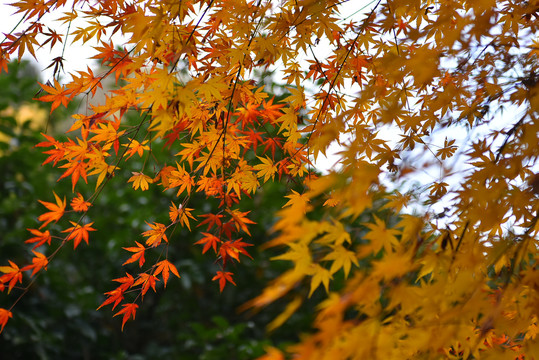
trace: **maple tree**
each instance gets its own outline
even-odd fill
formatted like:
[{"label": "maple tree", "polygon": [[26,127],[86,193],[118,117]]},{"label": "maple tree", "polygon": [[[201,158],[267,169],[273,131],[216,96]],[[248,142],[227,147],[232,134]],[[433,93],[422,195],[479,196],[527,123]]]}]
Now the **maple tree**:
[{"label": "maple tree", "polygon": [[[275,259],[292,262],[294,268],[282,274],[244,308],[261,308],[284,297],[289,303],[269,327],[278,327],[302,305],[303,297],[293,293],[306,284],[309,297],[321,287],[329,294],[318,306],[313,333],[285,351],[301,358],[534,358],[539,351],[536,337],[538,300],[537,249],[539,176],[537,172],[538,45],[539,1],[499,0],[383,0],[369,2],[363,10],[348,16],[341,12],[347,2],[306,0],[264,1],[225,0],[157,1],[21,1],[12,4],[24,18],[25,30],[8,33],[0,46],[0,68],[6,70],[10,56],[35,55],[38,47],[60,48],[66,40],[93,47],[106,72],[97,74],[88,68],[60,78],[64,57],[53,59],[54,76],[36,100],[51,102],[51,112],[74,101],[91,98],[109,75],[118,84],[99,105],[83,100],[65,139],[48,136],[36,146],[45,148],[46,162],[64,171],[60,178],[70,178],[73,192],[39,200],[45,209],[27,242],[42,246],[26,264],[8,263],[1,267],[0,290],[16,294],[13,304],[0,309],[2,330],[14,316],[15,304],[67,243],[90,243],[98,224],[89,221],[95,201],[124,168],[132,172],[124,183],[139,193],[157,187],[174,200],[162,220],[146,219],[147,229],[127,247],[125,265],[138,263],[139,271],[115,279],[116,284],[100,307],[111,306],[124,324],[135,316],[146,294],[183,273],[168,256],[168,249],[181,240],[177,230],[200,231],[202,238],[196,242],[202,252],[213,253],[220,268],[213,277],[221,291],[235,282],[232,265],[249,257],[250,211],[241,205],[266,182],[282,181],[302,187],[291,191],[273,227],[275,236],[262,245],[284,249]],[[254,77],[256,70],[280,72],[289,92],[283,101],[275,101]],[[312,172],[312,163],[333,144],[339,144],[339,165],[321,177]],[[42,20],[61,11],[56,23],[70,25],[82,20],[82,25],[61,34]],[[198,208],[191,200],[196,193],[216,200],[215,209]],[[151,156],[157,146],[171,152],[166,163]],[[141,114],[139,124],[128,124],[124,118],[132,110]],[[280,350],[269,349],[265,359],[284,358]],[[90,182],[94,191],[84,195],[76,190]],[[144,255],[158,252],[157,262],[149,264]],[[322,46],[330,50],[323,57],[316,54]],[[122,34],[122,47],[112,36]]]}]

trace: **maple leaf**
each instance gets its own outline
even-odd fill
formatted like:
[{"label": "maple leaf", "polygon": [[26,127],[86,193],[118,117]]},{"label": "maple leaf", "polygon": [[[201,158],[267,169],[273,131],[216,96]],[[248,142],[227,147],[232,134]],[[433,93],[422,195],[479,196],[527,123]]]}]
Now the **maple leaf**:
[{"label": "maple leaf", "polygon": [[0,276],[0,283],[4,284],[5,283],[9,282],[8,293],[11,292],[12,288],[16,285],[17,282],[22,283],[22,272],[17,265],[10,260],[8,260],[10,266],[0,266],[0,272],[4,273],[4,275]]},{"label": "maple leaf", "polygon": [[32,260],[33,265],[28,265],[22,268],[21,271],[33,270],[31,274],[31,276],[33,276],[42,269],[43,269],[47,270],[48,260],[48,258],[43,254],[35,251],[31,251],[33,252],[35,256]]},{"label": "maple leaf", "polygon": [[123,249],[134,253],[131,257],[122,264],[123,265],[134,262],[138,260],[139,260],[139,267],[143,267],[141,266],[145,263],[144,253],[146,249],[144,246],[139,243],[135,241],[137,247],[123,247]]},{"label": "maple leaf", "polygon": [[[96,134],[88,141],[90,141],[95,143],[99,142],[108,143],[114,142],[115,146],[117,145],[119,148],[118,138],[124,134],[126,130],[118,131],[119,123],[109,122],[103,123],[99,123],[97,128],[93,128],[92,132]],[[94,119],[98,118],[106,112],[102,112],[95,115]]]},{"label": "maple leaf", "polygon": [[0,332],[1,334],[3,330],[9,319],[10,318],[14,317],[13,316],[12,312],[6,309],[2,308],[0,308],[0,321],[1,329],[0,327]]},{"label": "maple leaf", "polygon": [[36,248],[46,243],[49,245],[51,244],[51,240],[52,238],[48,229],[44,232],[34,229],[26,229],[30,232],[35,236],[31,238],[26,240],[25,239],[25,243],[36,243],[33,248],[35,249]]},{"label": "maple leaf", "polygon": [[213,214],[209,213],[211,214],[203,214],[199,216],[207,219],[200,222],[197,227],[199,227],[207,223],[208,225],[207,231],[209,231],[213,226],[221,227],[222,224],[221,219],[224,216],[221,214]]},{"label": "maple leaf", "polygon": [[445,195],[447,192],[448,183],[444,182],[435,182],[430,186],[429,187],[430,190],[431,188],[430,195],[436,198],[439,198]]},{"label": "maple leaf", "polygon": [[334,260],[330,269],[331,275],[337,271],[342,268],[344,269],[345,278],[347,278],[351,268],[352,264],[359,266],[357,255],[355,252],[348,250],[342,246],[339,245],[334,248],[334,250],[324,257],[322,260]]},{"label": "maple leaf", "polygon": [[125,145],[128,149],[125,154],[127,157],[124,159],[127,160],[133,156],[136,152],[140,157],[142,157],[145,150],[149,150],[151,148],[147,145],[148,141],[149,140],[146,140],[141,143],[140,144],[137,140],[131,139],[127,139],[130,141],[129,144],[123,144],[124,147]]},{"label": "maple leaf", "polygon": [[283,105],[285,104],[273,104],[275,97],[274,97],[267,101],[268,102],[264,101],[262,105],[264,109],[261,113],[262,116],[272,122],[279,118],[283,113],[280,109],[285,106]]},{"label": "maple leaf", "polygon": [[192,187],[195,183],[193,179],[187,171],[183,167],[178,165],[177,168],[171,171],[168,178],[169,183],[168,187],[170,188],[179,187],[177,194],[178,196],[185,191],[190,195]]},{"label": "maple leaf", "polygon": [[121,278],[113,279],[113,281],[121,283],[120,288],[121,289],[124,291],[128,289],[132,286],[133,286],[135,280],[134,279],[130,274],[126,272],[126,276]]},{"label": "maple leaf", "polygon": [[86,174],[87,163],[80,161],[70,161],[59,168],[67,168],[67,170],[60,176],[59,180],[68,176],[71,175],[72,185],[72,191],[74,191],[76,184],[81,176],[87,184],[87,172]]},{"label": "maple leaf", "polygon": [[219,280],[220,292],[222,292],[225,286],[227,281],[231,283],[236,286],[236,285],[232,278],[233,273],[229,272],[217,271],[215,276],[212,279],[212,281]]},{"label": "maple leaf", "polygon": [[254,166],[253,168],[258,171],[257,177],[264,177],[264,182],[267,182],[271,177],[272,181],[278,169],[272,161],[271,159],[258,157],[258,159],[262,161],[262,163]]},{"label": "maple leaf", "polygon": [[59,70],[64,70],[64,63],[62,63],[66,60],[62,57],[61,56],[54,58],[50,64],[46,69],[51,69],[49,68],[54,67],[53,71],[53,75],[57,76],[56,75],[61,71]]},{"label": "maple leaf", "polygon": [[3,41],[4,45],[12,47],[12,50],[10,50],[10,53],[14,51],[17,48],[12,46],[13,45],[18,44],[18,60],[20,61],[26,49],[30,52],[35,59],[37,59],[35,54],[34,45],[40,45],[36,39],[37,33],[21,32],[23,33],[10,34],[6,34],[5,37],[11,41]]},{"label": "maple leaf", "polygon": [[231,215],[237,230],[242,230],[249,235],[250,235],[250,233],[248,229],[246,224],[256,224],[255,222],[247,218],[246,216],[250,211],[244,212],[240,212],[240,211],[235,209],[231,210],[227,209],[227,212]]},{"label": "maple leaf", "polygon": [[375,216],[374,215],[375,224],[370,223],[365,225],[370,231],[363,237],[366,239],[371,241],[371,243],[366,251],[371,250],[375,254],[383,248],[388,253],[392,253],[392,247],[398,245],[398,241],[396,235],[400,233],[398,230],[388,229],[385,224],[382,220]]},{"label": "maple leaf", "polygon": [[443,148],[437,150],[436,155],[437,156],[441,158],[441,160],[445,160],[446,158],[450,158],[454,154],[457,149],[457,146],[454,146],[455,140],[448,140],[446,137]]},{"label": "maple leaf", "polygon": [[226,241],[221,244],[219,252],[223,259],[223,263],[226,263],[226,258],[231,257],[239,262],[239,254],[242,254],[252,258],[244,248],[248,246],[252,246],[252,244],[246,243],[241,241],[241,238],[234,241]]},{"label": "maple leaf", "polygon": [[79,193],[77,193],[77,196],[71,200],[71,206],[75,211],[80,212],[84,212],[88,210],[91,205],[91,203],[87,201],[84,200],[83,196]]},{"label": "maple leaf", "polygon": [[181,203],[178,207],[173,203],[172,202],[172,206],[169,207],[169,216],[172,222],[175,223],[177,219],[185,226],[190,230],[191,230],[189,222],[189,218],[191,219],[195,219],[195,217],[190,213],[195,209],[189,208],[184,208]]},{"label": "maple leaf", "polygon": [[148,183],[152,183],[152,178],[146,175],[141,172],[132,172],[133,176],[128,180],[128,183],[133,181],[133,189],[136,190],[140,187],[142,191],[148,190],[149,186]]},{"label": "maple leaf", "polygon": [[223,262],[223,264],[226,264],[229,258],[232,258],[238,261],[239,261],[239,257],[238,252],[235,248],[231,246],[231,242],[229,241],[224,241],[220,246],[219,250],[219,254]]},{"label": "maple leaf", "polygon": [[[81,76],[77,76],[71,73],[72,78],[73,78],[72,82],[67,85],[74,93],[81,93],[85,91],[92,93],[94,96],[98,88],[103,88],[101,81],[103,79],[99,76],[95,77],[92,70],[87,65],[87,72],[81,71],[76,71]],[[102,112],[100,113],[94,114],[87,118],[88,122],[87,129],[91,129],[93,124],[98,120],[104,117],[108,112]]]},{"label": "maple leaf", "polygon": [[48,225],[51,221],[57,222],[63,215],[65,210],[66,204],[65,196],[63,202],[57,194],[53,192],[56,199],[56,204],[39,200],[38,201],[48,209],[51,211],[38,216],[38,221],[45,221],[40,227],[40,229]]},{"label": "maple leaf", "polygon": [[123,304],[123,309],[116,313],[114,316],[117,316],[123,314],[122,325],[122,332],[126,322],[132,317],[134,321],[136,313],[136,311],[139,306],[135,303],[130,303],[128,304]]},{"label": "maple leaf", "polygon": [[151,247],[157,247],[161,242],[161,239],[168,243],[168,239],[165,233],[166,229],[167,229],[165,225],[160,223],[154,222],[156,223],[152,224],[145,222],[152,229],[142,233],[142,235],[148,237],[145,244]]},{"label": "maple leaf", "polygon": [[304,243],[299,244],[294,242],[289,244],[290,250],[285,253],[278,256],[272,258],[272,260],[289,260],[295,262],[295,269],[297,273],[302,273],[306,274],[310,273],[312,265],[312,257],[311,252],[308,246]]},{"label": "maple leaf", "polygon": [[301,194],[291,189],[292,193],[293,194],[287,195],[284,197],[291,199],[286,203],[282,206],[285,207],[289,206],[297,210],[298,210],[302,213],[304,213],[310,209],[308,205],[310,201],[308,194],[305,193]]},{"label": "maple leaf", "polygon": [[98,310],[102,307],[109,304],[113,303],[113,310],[124,298],[123,294],[134,284],[135,280],[130,274],[126,272],[126,276],[121,278],[114,279],[113,281],[120,283],[120,286],[113,290],[105,293],[109,297],[96,309]]},{"label": "maple leaf", "polygon": [[332,277],[329,270],[326,269],[317,264],[316,264],[312,271],[313,273],[310,285],[309,298],[318,287],[321,284],[325,285],[324,286],[327,293],[329,290],[329,282]]},{"label": "maple leaf", "polygon": [[52,113],[58,106],[63,105],[67,108],[68,103],[70,102],[73,96],[71,89],[67,89],[63,86],[54,78],[54,86],[39,83],[43,90],[45,90],[50,95],[45,95],[39,98],[35,99],[41,101],[52,102],[50,113]]},{"label": "maple leaf", "polygon": [[124,298],[123,294],[126,291],[119,288],[117,288],[113,290],[105,293],[108,297],[97,309],[98,310],[104,306],[114,303],[112,309],[113,310]]},{"label": "maple leaf", "polygon": [[52,137],[48,135],[41,133],[48,141],[44,141],[39,143],[34,146],[37,147],[54,147],[54,149],[46,151],[43,153],[50,154],[48,158],[42,163],[44,165],[51,162],[55,165],[64,158],[65,152],[66,150],[63,144],[58,141]]},{"label": "maple leaf", "polygon": [[154,179],[153,178],[153,182],[157,182],[160,178],[161,180],[160,186],[161,185],[166,188],[170,188],[171,175],[172,171],[175,171],[175,168],[171,166],[164,166],[158,173]]},{"label": "maple leaf", "polygon": [[411,262],[410,255],[408,254],[394,253],[390,253],[385,256],[379,261],[374,262],[373,276],[382,278],[387,281],[394,278],[402,276],[414,269]]},{"label": "maple leaf", "polygon": [[238,120],[242,121],[244,123],[244,127],[247,124],[253,124],[259,115],[260,114],[258,110],[258,105],[251,103],[250,103],[245,106],[245,108],[238,108],[237,110],[239,115]]},{"label": "maple leaf", "polygon": [[156,268],[154,274],[156,276],[162,273],[164,285],[164,287],[166,287],[169,277],[169,272],[172,272],[176,277],[180,278],[180,276],[176,267],[171,263],[167,260],[163,260],[155,264]]},{"label": "maple leaf", "polygon": [[138,285],[142,285],[141,290],[142,297],[146,294],[150,287],[152,288],[155,293],[156,289],[155,290],[156,281],[160,280],[153,274],[141,273],[138,278],[133,285],[134,286]]},{"label": "maple leaf", "polygon": [[68,241],[72,239],[74,240],[74,248],[75,250],[83,239],[89,245],[89,236],[88,231],[97,231],[90,226],[94,224],[91,222],[82,226],[80,224],[70,221],[73,226],[62,231],[69,234],[66,240]]},{"label": "maple leaf", "polygon": [[103,160],[96,163],[93,163],[94,169],[94,170],[88,173],[88,175],[92,175],[99,174],[98,179],[97,178],[95,189],[97,189],[102,183],[104,179],[108,176],[110,177],[114,175],[114,171],[119,169],[120,168],[113,165],[109,165]]},{"label": "maple leaf", "polygon": [[221,240],[213,234],[201,232],[204,236],[205,237],[200,240],[194,243],[197,244],[204,244],[204,247],[202,251],[203,254],[207,252],[210,248],[213,248],[214,252],[217,253],[217,244],[221,242]]}]

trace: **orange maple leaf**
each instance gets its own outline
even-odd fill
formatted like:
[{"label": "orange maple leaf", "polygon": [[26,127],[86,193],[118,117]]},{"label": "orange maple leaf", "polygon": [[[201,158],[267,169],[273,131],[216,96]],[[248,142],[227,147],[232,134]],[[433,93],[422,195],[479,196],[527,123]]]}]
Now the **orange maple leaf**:
[{"label": "orange maple leaf", "polygon": [[156,276],[162,273],[165,288],[168,281],[169,276],[169,272],[171,272],[180,279],[180,276],[176,267],[171,263],[167,260],[162,260],[155,265],[156,269],[154,275]]},{"label": "orange maple leaf", "polygon": [[109,296],[108,297],[97,309],[98,310],[102,307],[106,305],[110,304],[114,302],[112,310],[124,299],[123,293],[124,295],[124,290],[117,288],[111,291],[104,293]]},{"label": "orange maple leaf", "polygon": [[78,192],[77,197],[73,198],[71,202],[71,206],[75,211],[79,212],[83,212],[88,210],[88,209],[92,204],[89,202],[84,200],[83,196],[79,193]]},{"label": "orange maple leaf", "polygon": [[1,327],[0,329],[0,333],[2,332],[9,319],[13,317],[12,312],[9,311],[9,310],[2,308],[0,308],[0,323]]},{"label": "orange maple leaf", "polygon": [[146,245],[153,247],[157,246],[161,243],[161,239],[168,243],[168,239],[165,233],[166,227],[164,224],[158,223],[151,224],[147,222],[145,223],[153,229],[149,230],[142,233],[142,235],[148,237],[146,241]]},{"label": "orange maple leaf", "polygon": [[244,248],[244,247],[253,245],[241,241],[241,237],[240,239],[233,241],[226,241],[222,243],[220,248],[219,253],[223,260],[223,263],[225,263],[229,257],[234,259],[239,262],[239,254],[241,253],[251,258],[252,258]]},{"label": "orange maple leaf", "polygon": [[213,234],[201,232],[204,236],[205,237],[200,240],[194,243],[197,244],[204,244],[204,247],[202,251],[203,254],[208,251],[211,246],[217,254],[217,244],[221,242],[221,240]]},{"label": "orange maple leaf", "polygon": [[247,256],[252,259],[254,259],[252,257],[244,248],[249,246],[253,246],[253,244],[250,244],[242,241],[241,242],[242,238],[240,238],[236,240],[231,242],[230,243],[231,248],[233,248],[235,252],[240,253]]},{"label": "orange maple leaf", "polygon": [[169,207],[169,216],[172,222],[176,222],[177,219],[179,219],[180,223],[187,227],[190,230],[189,218],[195,220],[195,217],[190,213],[195,209],[189,208],[184,208],[181,203],[178,207],[173,203],[172,202],[172,206]]},{"label": "orange maple leaf", "polygon": [[105,293],[109,297],[96,309],[98,310],[102,307],[106,305],[110,304],[114,302],[112,310],[124,299],[123,295],[125,291],[131,287],[134,283],[134,278],[130,274],[126,272],[126,276],[121,278],[114,279],[112,280],[121,283],[116,289]]},{"label": "orange maple leaf", "polygon": [[9,281],[8,293],[10,292],[17,282],[22,283],[22,272],[17,265],[8,259],[10,266],[0,266],[0,271],[4,273],[4,275],[0,276],[0,283],[4,284]]},{"label": "orange maple leaf", "polygon": [[236,285],[232,278],[233,273],[229,272],[217,271],[215,276],[212,279],[212,281],[219,280],[220,292],[222,292],[225,286],[227,281],[231,283],[236,286]]},{"label": "orange maple leaf", "polygon": [[120,288],[125,291],[126,290],[133,286],[135,280],[134,280],[133,276],[126,272],[126,276],[121,278],[113,279],[113,281],[121,283]]},{"label": "orange maple leaf", "polygon": [[76,248],[83,239],[87,244],[89,243],[88,236],[88,231],[97,231],[90,226],[94,223],[93,222],[86,224],[82,226],[74,222],[70,221],[70,223],[74,226],[62,231],[69,234],[66,240],[74,239],[74,248]]},{"label": "orange maple leaf", "polygon": [[74,191],[76,183],[77,183],[81,176],[87,185],[88,181],[87,180],[87,175],[86,168],[89,167],[87,163],[81,161],[75,160],[76,161],[71,161],[58,167],[68,169],[60,176],[58,180],[60,180],[71,175],[72,185],[72,191]]},{"label": "orange maple leaf", "polygon": [[45,243],[51,244],[51,236],[49,230],[47,230],[44,232],[34,229],[26,229],[29,231],[35,236],[27,240],[25,240],[25,243],[36,243],[33,248],[37,248]]},{"label": "orange maple leaf", "polygon": [[151,286],[155,293],[156,291],[156,287],[155,289],[156,281],[160,280],[154,275],[153,274],[141,273],[138,278],[133,285],[134,286],[138,285],[142,285],[142,296],[144,296]]},{"label": "orange maple leaf", "polygon": [[6,74],[8,72],[9,56],[9,55],[1,53],[0,54],[0,74],[3,70]]},{"label": "orange maple leaf", "polygon": [[232,217],[234,221],[237,230],[242,230],[249,235],[251,235],[246,225],[247,224],[256,224],[256,223],[246,217],[249,213],[250,211],[245,212],[241,212],[235,209],[233,210],[227,210],[227,211]]},{"label": "orange maple leaf", "polygon": [[43,84],[39,83],[40,85],[49,95],[45,95],[39,98],[35,99],[36,100],[47,102],[52,102],[50,114],[61,104],[66,107],[73,97],[72,90],[64,88],[55,78],[54,83],[54,87],[47,84]]},{"label": "orange maple leaf", "polygon": [[41,133],[48,141],[44,141],[39,143],[34,146],[37,147],[53,147],[55,148],[42,153],[49,154],[49,157],[41,164],[44,165],[48,163],[51,162],[55,165],[61,160],[63,159],[66,152],[66,149],[63,144],[58,141],[52,137],[48,135]]},{"label": "orange maple leaf", "polygon": [[26,266],[21,269],[21,271],[33,270],[31,276],[33,276],[42,269],[43,269],[47,270],[48,260],[48,258],[43,254],[32,250],[32,251],[35,255],[35,256],[32,260],[33,264],[29,265]]},{"label": "orange maple leaf", "polygon": [[122,314],[123,314],[122,327],[122,332],[125,324],[129,319],[131,317],[135,320],[136,310],[139,306],[135,303],[131,303],[129,304],[123,304],[123,309],[114,315],[115,316]]},{"label": "orange maple leaf", "polygon": [[139,265],[141,268],[145,261],[144,254],[144,253],[146,249],[143,245],[135,241],[137,247],[123,247],[123,249],[134,253],[129,259],[125,261],[122,265],[125,265],[136,261],[139,260]]},{"label": "orange maple leaf", "polygon": [[53,221],[57,222],[63,215],[65,210],[66,204],[65,196],[63,202],[57,194],[53,192],[56,199],[56,204],[39,200],[38,201],[48,209],[52,211],[43,214],[38,217],[38,221],[45,221],[40,227],[40,229],[44,227]]},{"label": "orange maple leaf", "polygon": [[134,139],[129,139],[130,143],[122,145],[128,148],[125,153],[126,158],[124,159],[126,160],[130,158],[136,153],[141,157],[142,157],[145,150],[150,150],[150,148],[147,144],[149,140],[145,140],[141,143]]},{"label": "orange maple leaf", "polygon": [[206,218],[206,219],[199,223],[197,227],[199,227],[207,223],[208,225],[207,231],[208,231],[214,226],[221,227],[222,223],[220,219],[224,216],[221,214],[213,214],[209,213],[211,214],[204,214],[199,216],[202,217]]}]

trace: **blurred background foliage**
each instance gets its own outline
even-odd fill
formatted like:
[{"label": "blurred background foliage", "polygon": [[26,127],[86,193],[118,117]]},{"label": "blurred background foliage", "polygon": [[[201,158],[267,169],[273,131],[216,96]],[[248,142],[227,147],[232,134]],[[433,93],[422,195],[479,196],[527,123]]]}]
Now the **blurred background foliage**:
[{"label": "blurred background foliage", "polygon": [[[171,278],[165,292],[160,284],[157,293],[147,294],[135,320],[129,322],[121,333],[121,317],[112,317],[111,306],[95,311],[104,299],[103,293],[115,287],[112,279],[124,276],[126,270],[135,272],[138,264],[120,265],[131,255],[121,247],[133,246],[134,240],[141,241],[140,233],[146,230],[143,220],[160,220],[155,216],[167,216],[170,203],[175,195],[153,191],[133,191],[126,181],[132,169],[122,169],[126,174],[111,179],[87,215],[98,231],[90,233],[90,246],[83,242],[74,252],[70,245],[62,249],[26,295],[17,304],[13,311],[14,315],[0,336],[0,353],[12,359],[153,359],[161,357],[179,359],[251,359],[263,354],[264,346],[280,346],[297,341],[301,332],[307,330],[314,308],[305,307],[274,333],[268,334],[264,327],[284,309],[277,304],[255,315],[238,312],[238,307],[259,294],[270,279],[274,278],[288,266],[285,262],[271,261],[272,251],[259,252],[256,246],[249,249],[254,259],[245,258],[233,268],[237,287],[228,286],[221,295],[217,282],[211,281],[216,268],[214,255],[201,255],[201,245],[192,245],[200,238],[196,232],[176,231],[171,238],[168,257],[180,271],[181,279]],[[45,209],[36,200],[52,201],[52,189],[62,196],[71,194],[71,179],[57,180],[63,172],[49,164],[41,166],[47,156],[33,146],[44,140],[40,131],[57,137],[69,122],[69,114],[78,110],[59,108],[50,117],[48,104],[32,101],[39,89],[37,72],[27,62],[9,64],[9,73],[0,75],[0,212],[0,264],[6,264],[9,258],[21,264],[31,259],[31,246],[23,242],[32,236],[26,229],[40,227],[37,218]],[[273,214],[284,204],[288,183],[270,183],[243,205],[242,210],[251,209],[250,218],[258,223],[251,228],[252,238],[248,240],[256,245],[265,242],[274,219]],[[201,196],[194,194],[188,207],[203,208],[216,205]],[[8,308],[21,292],[15,288],[11,294],[0,293],[0,304]],[[167,151],[151,150],[160,163],[166,162]],[[86,199],[93,193],[93,187],[77,187]],[[43,246],[37,250],[49,255],[54,249]],[[131,122],[141,121],[132,114]]]}]

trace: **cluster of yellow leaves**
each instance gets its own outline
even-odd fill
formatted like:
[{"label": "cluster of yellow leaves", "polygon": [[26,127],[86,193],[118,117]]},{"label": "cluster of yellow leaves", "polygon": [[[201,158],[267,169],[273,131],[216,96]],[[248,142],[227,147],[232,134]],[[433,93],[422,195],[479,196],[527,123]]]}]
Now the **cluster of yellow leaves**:
[{"label": "cluster of yellow leaves", "polygon": [[[538,2],[481,1],[473,2],[418,2],[397,0],[374,3],[362,22],[341,27],[338,38],[326,38],[334,45],[332,57],[312,60],[305,79],[296,64],[286,69],[288,83],[304,84],[309,77],[321,84],[309,117],[312,124],[305,128],[313,156],[324,154],[331,141],[341,143],[340,168],[311,183],[301,195],[293,190],[274,227],[277,236],[267,245],[285,247],[285,252],[274,259],[291,261],[295,268],[279,277],[245,307],[263,307],[285,296],[290,303],[268,329],[281,324],[299,307],[296,290],[303,282],[311,294],[322,286],[328,294],[313,324],[316,332],[286,350],[299,359],[444,357],[451,358],[520,358],[537,355],[536,333],[538,301],[537,273],[537,148],[538,130],[536,118],[537,57],[533,50],[508,57],[506,53],[537,37]],[[407,188],[406,179],[419,178],[426,167],[439,173],[423,186],[408,187],[406,194],[388,192],[380,179],[400,181],[390,186]],[[498,109],[525,105],[518,118],[507,118],[500,131],[493,128],[477,136],[474,128],[500,122]],[[361,91],[353,96],[340,96],[346,80],[361,85]],[[417,198],[421,216],[398,215]],[[330,285],[336,275],[348,279],[343,287]],[[278,359],[284,355],[273,348],[265,358]],[[505,30],[492,36],[492,24],[502,24]],[[389,128],[399,136],[383,137],[383,126]],[[520,77],[509,74],[514,65],[525,75]],[[321,218],[318,209],[322,203],[329,208]],[[460,130],[469,133],[464,142],[457,134]],[[289,9],[302,9],[291,3]]]},{"label": "cluster of yellow leaves", "polygon": [[[83,14],[88,25],[75,30],[74,41],[83,45],[95,38],[96,58],[109,70],[98,77],[90,70],[76,72],[65,84],[56,79],[41,86],[46,94],[38,100],[51,102],[51,111],[81,95],[92,97],[104,78],[113,74],[119,87],[107,94],[104,103],[74,116],[73,137],[62,142],[45,134],[46,162],[66,170],[60,178],[71,177],[73,191],[80,179],[96,182],[96,192],[123,167],[136,164],[126,182],[136,190],[155,188],[178,191],[168,214],[170,222],[147,222],[146,240],[124,248],[131,256],[123,263],[145,265],[146,250],[171,246],[176,224],[191,231],[191,220],[208,227],[197,243],[204,254],[212,249],[221,268],[213,278],[221,289],[234,281],[227,264],[249,255],[242,237],[250,234],[248,212],[241,208],[242,196],[251,196],[265,182],[290,178],[305,185],[304,191],[292,191],[274,227],[276,236],[265,245],[286,249],[276,259],[295,264],[245,307],[262,307],[294,291],[298,284],[307,283],[310,296],[322,286],[328,294],[314,319],[316,331],[288,350],[299,358],[317,359],[352,358],[477,357],[511,352],[515,357],[538,349],[535,331],[538,313],[537,248],[539,179],[537,173],[539,84],[537,47],[539,4],[537,0],[420,1],[404,0],[375,1],[362,13],[344,19],[341,1],[288,0],[283,2],[234,0],[146,1],[112,1],[100,2],[74,1],[59,22],[70,23]],[[65,40],[52,28],[39,23],[46,12],[63,7],[66,1],[20,0],[13,5],[32,22],[25,31],[8,35],[0,47],[0,70],[12,54],[35,53],[35,48],[48,44],[53,48]],[[79,220],[61,230],[66,236],[54,236],[45,226],[58,226],[66,213],[66,201],[55,194],[56,203],[40,202],[49,210],[38,218],[43,224],[27,242],[40,246],[60,238],[60,247],[72,239],[75,247],[95,229]],[[126,290],[137,289],[142,298],[162,278],[165,286],[171,274],[180,274],[166,258],[137,274],[113,280],[120,283],[101,306],[122,304]],[[31,265],[20,268],[14,263],[1,267],[0,285],[11,291],[29,269],[34,277],[51,260],[36,252]],[[282,72],[288,94],[279,104],[251,76],[255,70]],[[318,178],[309,173],[310,160],[325,154],[332,143],[340,144],[338,169]],[[188,202],[193,191],[218,200],[219,208],[204,212]],[[152,145],[162,142],[175,151],[168,165],[153,162]],[[269,327],[275,329],[300,307],[303,299],[293,294],[288,307]],[[138,297],[122,305],[123,323],[136,316]],[[74,211],[87,212],[91,204],[79,194],[70,202]],[[124,115],[133,109],[144,115],[137,126],[125,126]],[[120,31],[127,38],[121,49],[109,37]],[[327,44],[330,54],[321,58],[315,53],[320,42]],[[2,328],[11,316],[11,309],[0,309]],[[422,215],[400,214],[410,204]],[[266,358],[282,358],[281,352],[271,348]],[[346,279],[341,287],[331,288],[336,276]],[[519,116],[505,118],[507,108]],[[52,64],[57,74],[63,60]]]}]

